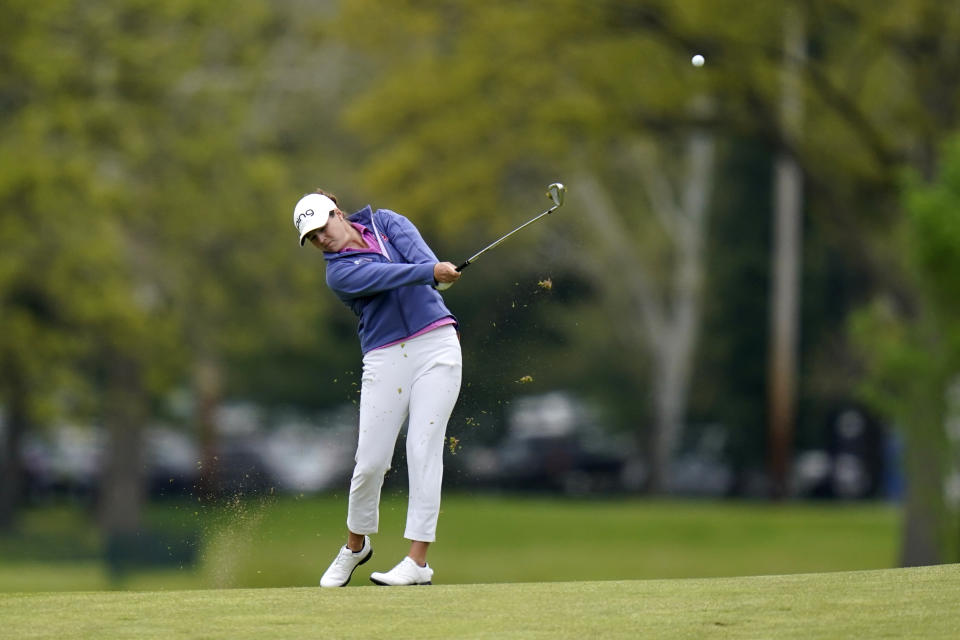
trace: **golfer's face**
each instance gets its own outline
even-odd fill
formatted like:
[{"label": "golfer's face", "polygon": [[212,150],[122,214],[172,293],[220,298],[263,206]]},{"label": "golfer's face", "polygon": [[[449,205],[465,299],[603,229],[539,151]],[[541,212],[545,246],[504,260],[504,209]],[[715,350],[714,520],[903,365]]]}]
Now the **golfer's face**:
[{"label": "golfer's face", "polygon": [[334,212],[330,212],[327,224],[323,227],[310,232],[306,238],[317,248],[329,252],[334,252],[339,251],[348,239],[346,231],[343,227],[342,221]]}]

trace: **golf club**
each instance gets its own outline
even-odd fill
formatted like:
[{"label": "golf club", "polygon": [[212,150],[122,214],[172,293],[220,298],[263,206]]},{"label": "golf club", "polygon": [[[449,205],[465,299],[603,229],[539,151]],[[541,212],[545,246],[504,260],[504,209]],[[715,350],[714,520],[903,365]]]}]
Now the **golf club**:
[{"label": "golf club", "polygon": [[[549,184],[546,195],[554,203],[553,206],[501,237],[478,252],[456,267],[456,271],[462,271],[482,255],[491,249],[499,245],[508,238],[522,229],[553,212],[563,204],[565,195],[565,186],[560,182]],[[438,291],[443,291],[449,288],[454,283],[439,283],[436,287]]]}]

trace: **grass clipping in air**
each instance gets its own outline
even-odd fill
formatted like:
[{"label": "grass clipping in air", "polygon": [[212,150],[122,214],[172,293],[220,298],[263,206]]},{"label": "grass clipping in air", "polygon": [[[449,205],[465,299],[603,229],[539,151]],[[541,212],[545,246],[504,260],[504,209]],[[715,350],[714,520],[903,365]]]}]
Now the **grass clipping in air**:
[{"label": "grass clipping in air", "polygon": [[309,588],[0,595],[0,615],[7,637],[257,638],[325,637],[422,638],[619,638],[862,638],[895,637],[955,638],[960,625],[960,564],[920,568],[737,578],[460,585],[402,588],[319,589]]}]

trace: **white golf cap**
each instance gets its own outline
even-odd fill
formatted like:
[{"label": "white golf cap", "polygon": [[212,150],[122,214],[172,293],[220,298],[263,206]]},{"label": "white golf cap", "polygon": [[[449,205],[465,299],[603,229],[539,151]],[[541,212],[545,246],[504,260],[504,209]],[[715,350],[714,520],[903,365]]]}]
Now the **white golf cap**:
[{"label": "white golf cap", "polygon": [[296,204],[293,214],[293,221],[299,233],[300,246],[303,246],[305,237],[312,230],[324,228],[330,218],[330,213],[337,209],[337,205],[328,197],[321,194],[314,193],[303,196]]}]

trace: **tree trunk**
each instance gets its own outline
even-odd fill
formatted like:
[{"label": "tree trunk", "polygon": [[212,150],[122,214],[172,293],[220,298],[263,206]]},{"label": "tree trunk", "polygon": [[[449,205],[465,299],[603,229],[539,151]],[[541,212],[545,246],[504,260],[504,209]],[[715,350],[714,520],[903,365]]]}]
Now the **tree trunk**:
[{"label": "tree trunk", "polygon": [[939,522],[936,512],[919,495],[908,489],[901,522],[901,529],[902,533],[899,562],[900,566],[906,567],[936,565],[942,563],[941,544],[936,533]]},{"label": "tree trunk", "polygon": [[[655,426],[652,436],[648,490],[652,493],[663,493],[668,487],[668,474],[671,461],[683,431],[688,385],[687,377],[683,372],[684,366],[682,360],[689,355],[683,352],[688,349],[677,346],[662,346],[656,349],[655,363],[657,372],[653,379],[652,395],[655,413]],[[674,342],[679,338],[687,342],[690,336],[675,335],[665,339],[666,343]]]},{"label": "tree trunk", "polygon": [[[800,277],[801,270],[803,177],[798,162],[790,153],[781,149],[775,162],[775,191],[772,265],[771,326],[768,373],[768,459],[771,497],[783,499],[789,492],[790,465],[795,424],[799,322]],[[784,38],[785,58],[782,76],[781,118],[785,140],[795,140],[804,117],[799,73],[805,57],[805,30],[799,13],[789,6],[785,10],[785,31]]]},{"label": "tree trunk", "polygon": [[900,420],[904,436],[903,463],[907,481],[902,514],[902,533],[899,562],[903,566],[920,566],[938,564],[947,559],[951,546],[947,540],[950,519],[944,492],[945,482],[951,462],[950,441],[945,427],[950,411],[947,390],[949,378],[941,375],[918,376],[901,387],[902,396],[908,399]]},{"label": "tree trunk", "polygon": [[[663,310],[663,321],[652,326],[650,339],[654,347],[656,369],[654,375],[655,436],[649,487],[651,492],[660,493],[667,489],[667,476],[670,464],[682,437],[686,415],[693,358],[700,331],[704,253],[704,240],[714,169],[715,145],[713,135],[697,130],[689,136],[687,150],[687,170],[682,181],[682,196],[674,207],[671,235],[676,248],[676,261],[668,292],[668,301]],[[712,107],[706,99],[695,102],[694,108],[703,115]]]},{"label": "tree trunk", "polygon": [[200,358],[195,365],[194,378],[194,390],[196,402],[195,418],[201,455],[201,466],[198,490],[199,496],[206,499],[218,495],[220,479],[218,453],[218,438],[216,426],[216,412],[219,407],[222,391],[222,376],[218,362],[210,358]]},{"label": "tree trunk", "polygon": [[29,427],[26,398],[19,380],[15,376],[10,382],[5,425],[2,452],[2,465],[0,465],[0,531],[7,531],[12,529],[15,523],[17,509],[21,502],[24,486],[24,470],[20,454],[22,440]]},{"label": "tree trunk", "polygon": [[107,455],[100,484],[99,514],[101,527],[107,539],[134,534],[141,529],[143,503],[145,499],[145,484],[143,458],[143,423],[146,417],[145,400],[140,368],[138,364],[126,356],[115,354],[109,364],[109,378],[104,416],[108,439]]},{"label": "tree trunk", "polygon": [[930,451],[928,447],[936,441],[918,437],[914,434],[908,434],[905,453],[908,476],[902,519],[902,534],[899,563],[903,567],[932,565],[942,563],[944,556],[943,528],[945,509],[942,492],[943,484],[943,466],[936,463],[943,451]]}]

